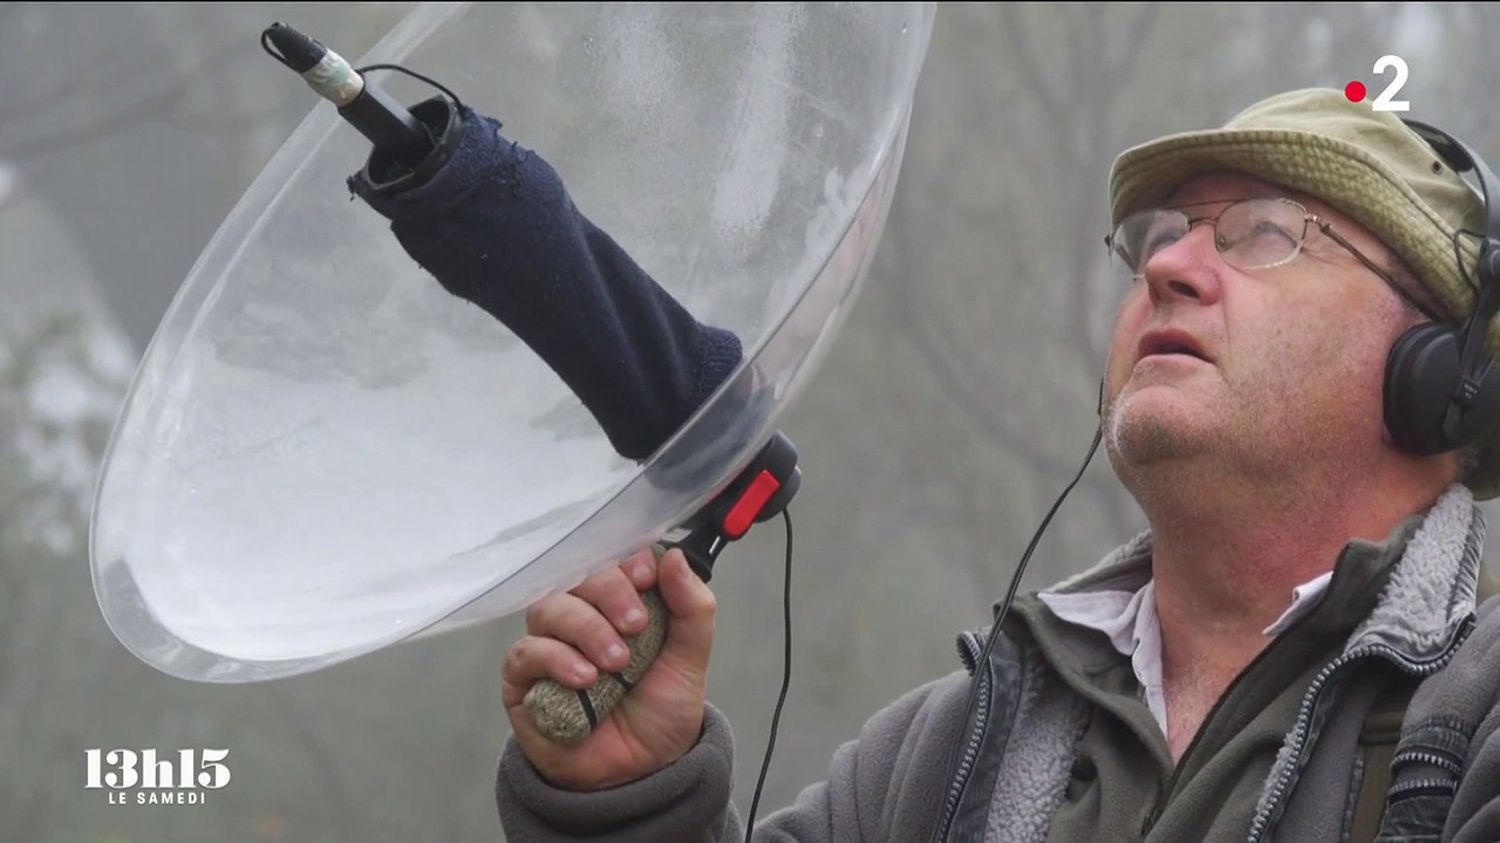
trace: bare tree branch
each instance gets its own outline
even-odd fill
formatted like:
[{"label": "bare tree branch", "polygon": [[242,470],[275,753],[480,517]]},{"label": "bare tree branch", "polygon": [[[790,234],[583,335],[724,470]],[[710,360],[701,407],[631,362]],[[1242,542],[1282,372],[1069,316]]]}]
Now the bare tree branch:
[{"label": "bare tree branch", "polygon": [[[1145,5],[1140,15],[1135,18],[1127,28],[1126,34],[1121,40],[1122,46],[1119,56],[1108,63],[1108,72],[1106,78],[1117,84],[1135,73],[1135,69],[1146,52],[1144,45],[1156,23],[1161,3],[1153,2]],[[1113,123],[1119,107],[1126,102],[1128,98],[1115,96],[1106,101],[1111,123]]]},{"label": "bare tree branch", "polygon": [[999,4],[995,7],[1000,17],[1001,28],[1012,52],[1019,57],[1015,64],[1027,86],[1039,93],[1038,102],[1043,108],[1056,136],[1061,137],[1068,123],[1066,116],[1058,105],[1062,100],[1044,80],[1040,67],[1040,61],[1031,46],[1032,39],[1021,35],[1025,25],[1015,11],[1015,7],[1009,4]]},{"label": "bare tree branch", "polygon": [[[1010,416],[994,397],[973,385],[988,381],[963,370],[937,337],[952,336],[949,332],[935,327],[914,293],[915,285],[899,280],[910,276],[899,257],[903,251],[898,241],[890,251],[898,266],[893,273],[898,280],[888,286],[891,296],[886,312],[886,319],[907,338],[952,401],[964,410],[993,444],[1033,465],[1038,471],[1049,472],[1063,470],[1063,462],[1037,449],[1028,437],[1011,428],[1008,422]],[[898,223],[890,226],[892,235],[906,228]],[[892,216],[900,212],[893,207]]]}]

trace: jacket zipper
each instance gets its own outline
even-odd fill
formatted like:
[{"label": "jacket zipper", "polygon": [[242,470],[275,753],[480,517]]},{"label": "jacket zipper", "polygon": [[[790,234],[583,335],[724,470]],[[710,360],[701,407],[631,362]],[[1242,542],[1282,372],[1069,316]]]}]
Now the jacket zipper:
[{"label": "jacket zipper", "polygon": [[935,838],[938,843],[946,842],[988,726],[991,688],[993,677],[988,665],[980,665],[979,660],[982,655],[982,647],[977,646],[976,636],[970,632],[964,632],[959,636],[960,645],[959,654],[965,664],[976,677],[976,718],[969,733],[968,740],[961,758],[957,776],[951,784],[946,798]]},{"label": "jacket zipper", "polygon": [[1259,663],[1268,658],[1278,645],[1287,640],[1312,617],[1308,614],[1301,617],[1252,659],[1234,678],[1211,707],[1188,746],[1175,764],[1165,784],[1160,787],[1155,804],[1149,812],[1140,830],[1141,837],[1148,835],[1165,810],[1166,802],[1175,791],[1185,761],[1191,757],[1220,710],[1240,685],[1255,669]]},{"label": "jacket zipper", "polygon": [[1271,797],[1252,820],[1248,843],[1261,843],[1269,828],[1270,819],[1286,796],[1291,777],[1305,751],[1312,714],[1324,687],[1336,673],[1350,663],[1369,657],[1382,657],[1410,676],[1425,677],[1445,667],[1466,639],[1475,621],[1472,615],[1463,621],[1453,640],[1439,655],[1425,662],[1415,662],[1398,653],[1388,645],[1378,644],[1367,645],[1346,652],[1325,666],[1314,679],[1304,696],[1299,708],[1297,720],[1290,735],[1291,763],[1285,764],[1271,788]]},{"label": "jacket zipper", "polygon": [[1449,779],[1426,778],[1402,783],[1392,787],[1388,799],[1392,803],[1411,796],[1424,795],[1439,795],[1452,796],[1456,793],[1458,785],[1456,781]]},{"label": "jacket zipper", "polygon": [[1392,768],[1408,762],[1422,763],[1437,767],[1457,777],[1462,775],[1463,769],[1461,762],[1455,760],[1447,754],[1432,750],[1405,750],[1395,753],[1391,762]]},{"label": "jacket zipper", "polygon": [[960,634],[958,639],[959,645],[958,650],[961,661],[968,672],[972,675],[982,654],[982,647],[978,642],[978,636],[971,632],[965,631]]}]

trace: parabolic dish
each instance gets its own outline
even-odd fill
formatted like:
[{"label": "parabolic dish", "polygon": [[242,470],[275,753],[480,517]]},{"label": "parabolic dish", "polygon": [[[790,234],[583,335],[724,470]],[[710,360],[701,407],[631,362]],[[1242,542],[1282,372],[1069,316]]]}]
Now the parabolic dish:
[{"label": "parabolic dish", "polygon": [[[514,612],[659,538],[710,499],[751,457],[822,356],[867,269],[895,186],[911,101],[935,14],[931,4],[695,5],[466,4],[421,6],[359,62],[397,62],[441,81],[558,169],[577,205],[701,321],[736,332],[746,359],[709,402],[643,465],[618,456],[584,406],[526,345],[477,307],[449,295],[404,253],[382,217],[348,195],[343,179],[361,166],[369,145],[325,103],[316,106],[229,215],[183,283],[139,367],[101,472],[91,527],[91,562],[99,606],[118,639],[148,664],[185,679],[226,682],[264,680],[317,670],[395,642]],[[405,103],[431,93],[396,75],[371,76]]]}]

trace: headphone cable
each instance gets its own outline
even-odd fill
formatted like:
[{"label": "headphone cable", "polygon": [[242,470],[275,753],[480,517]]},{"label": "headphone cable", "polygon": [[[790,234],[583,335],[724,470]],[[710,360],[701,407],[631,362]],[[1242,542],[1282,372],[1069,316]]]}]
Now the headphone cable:
[{"label": "headphone cable", "polygon": [[[973,680],[961,724],[969,724],[976,715],[977,693],[981,675],[1000,636],[1004,620],[1014,599],[1027,564],[1046,529],[1062,503],[1081,479],[1102,440],[1103,424],[1102,419],[1087,455],[1074,477],[1052,505],[1031,539],[1010,582],[1004,599],[998,606],[993,624],[980,657],[975,663]],[[954,781],[965,751],[964,743],[960,741],[954,745],[948,769],[947,781]],[[946,835],[946,829],[942,828],[940,819],[939,826],[934,828],[933,840],[940,843]]]},{"label": "headphone cable", "polygon": [[792,648],[791,611],[791,571],[793,552],[793,529],[788,507],[782,510],[786,532],[786,547],[783,602],[784,618],[784,654],[782,683],[772,719],[766,751],[764,756],[746,824],[745,841],[750,843],[759,802],[776,742],[779,721],[788,692],[791,673]]}]

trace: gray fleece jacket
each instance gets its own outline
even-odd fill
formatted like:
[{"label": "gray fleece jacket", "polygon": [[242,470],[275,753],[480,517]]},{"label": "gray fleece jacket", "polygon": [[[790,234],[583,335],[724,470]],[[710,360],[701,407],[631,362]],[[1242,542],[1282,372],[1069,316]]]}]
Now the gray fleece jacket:
[{"label": "gray fleece jacket", "polygon": [[[1475,606],[1484,524],[1468,490],[1456,485],[1427,514],[1391,571],[1374,609],[1315,675],[1301,699],[1295,724],[1286,734],[1243,838],[1252,841],[1500,841],[1500,599]],[[977,664],[972,633],[959,643],[967,669],[918,688],[878,712],[834,756],[827,780],[804,790],[792,805],[756,824],[757,841],[1044,841],[1069,783],[1075,740],[1088,706],[1062,684],[1036,648],[1004,636],[987,664]],[[699,743],[672,766],[639,781],[601,792],[575,793],[548,785],[510,740],[500,761],[496,792],[501,821],[509,841],[732,841],[745,836],[730,800],[733,741],[727,721],[710,705]],[[1389,763],[1391,784],[1374,814],[1360,806],[1372,756],[1366,745],[1380,687],[1394,671],[1421,683],[1407,707]],[[1146,533],[1113,552],[1080,581],[1132,567],[1149,566],[1150,538]],[[948,762],[961,741],[967,758],[955,777]],[[966,704],[977,687],[979,702],[975,716],[965,720]]]}]

